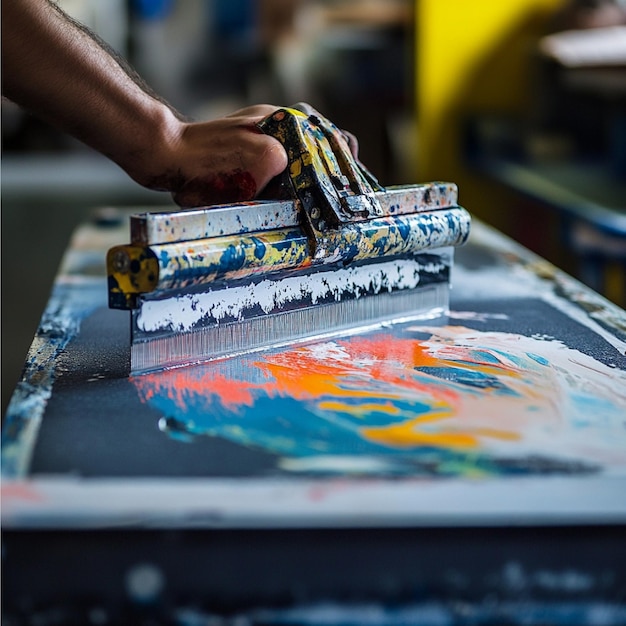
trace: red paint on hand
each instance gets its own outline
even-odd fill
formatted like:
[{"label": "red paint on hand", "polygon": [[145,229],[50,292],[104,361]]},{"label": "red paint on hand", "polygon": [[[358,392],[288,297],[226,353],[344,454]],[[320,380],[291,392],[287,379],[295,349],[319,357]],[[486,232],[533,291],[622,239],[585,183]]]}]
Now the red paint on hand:
[{"label": "red paint on hand", "polygon": [[257,183],[250,172],[239,170],[228,172],[220,173],[210,179],[189,181],[178,191],[173,194],[173,199],[179,206],[187,208],[216,204],[251,201],[257,194]]}]

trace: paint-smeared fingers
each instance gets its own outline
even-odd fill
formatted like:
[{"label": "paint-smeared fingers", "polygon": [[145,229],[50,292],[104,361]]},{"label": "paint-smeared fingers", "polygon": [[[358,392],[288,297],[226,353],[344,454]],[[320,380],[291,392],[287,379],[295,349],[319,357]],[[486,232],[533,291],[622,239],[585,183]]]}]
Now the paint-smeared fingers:
[{"label": "paint-smeared fingers", "polygon": [[[351,152],[354,158],[358,158],[359,145],[356,136],[349,132],[343,129],[340,129],[343,136],[346,141]],[[313,107],[309,104],[304,102],[299,102],[291,107],[304,113],[309,116],[313,116],[323,120],[327,118],[322,115]]]},{"label": "paint-smeared fingers", "polygon": [[358,140],[355,135],[347,131],[342,129],[342,133],[348,144],[350,150],[355,159],[359,158],[358,157],[359,149],[359,145]]}]

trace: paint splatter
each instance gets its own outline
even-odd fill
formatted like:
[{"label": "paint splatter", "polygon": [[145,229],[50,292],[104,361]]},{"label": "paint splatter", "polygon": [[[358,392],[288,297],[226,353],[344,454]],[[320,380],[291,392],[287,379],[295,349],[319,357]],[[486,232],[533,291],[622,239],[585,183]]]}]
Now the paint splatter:
[{"label": "paint splatter", "polygon": [[[2,452],[1,463],[3,476],[18,477],[26,474],[45,409],[52,392],[53,383],[58,373],[58,360],[73,338],[78,335],[82,321],[104,302],[102,283],[97,279],[81,276],[66,276],[57,279],[51,296],[28,354],[24,370],[9,404],[2,431]],[[87,255],[80,254],[66,257],[67,268],[71,270],[73,262],[79,268],[89,260]]]},{"label": "paint splatter", "polygon": [[[218,436],[277,454],[281,468],[296,472],[301,465],[311,471],[333,473],[338,458],[344,473],[354,458],[354,473],[467,476],[516,473],[559,473],[589,471],[625,472],[626,468],[626,434],[623,423],[626,404],[626,375],[556,341],[500,332],[483,332],[459,326],[409,328],[270,352],[254,360],[244,358],[133,378],[141,398],[157,408],[190,435]],[[317,462],[300,464],[294,460],[315,458]]]}]

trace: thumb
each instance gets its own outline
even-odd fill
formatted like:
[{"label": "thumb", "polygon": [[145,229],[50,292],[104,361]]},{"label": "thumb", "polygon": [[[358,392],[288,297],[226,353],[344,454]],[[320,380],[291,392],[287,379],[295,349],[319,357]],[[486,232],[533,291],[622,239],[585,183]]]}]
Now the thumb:
[{"label": "thumb", "polygon": [[257,195],[265,188],[270,181],[284,172],[288,164],[288,159],[287,154],[282,144],[276,139],[268,135],[262,135],[262,139],[265,145],[264,149],[259,159],[253,165],[252,172],[257,185]]}]

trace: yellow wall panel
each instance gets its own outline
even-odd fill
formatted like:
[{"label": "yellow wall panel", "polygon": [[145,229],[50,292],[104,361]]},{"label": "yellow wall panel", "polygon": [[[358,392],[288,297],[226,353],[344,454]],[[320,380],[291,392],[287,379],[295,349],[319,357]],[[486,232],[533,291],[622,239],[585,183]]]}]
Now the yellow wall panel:
[{"label": "yellow wall panel", "polygon": [[462,134],[463,122],[469,114],[477,112],[516,113],[523,115],[529,111],[533,96],[532,67],[538,39],[544,31],[546,20],[563,4],[563,0],[416,0],[416,97],[418,132],[417,168],[419,180],[444,179],[456,181],[461,189],[461,196],[471,210],[470,202],[479,202],[482,209],[477,212],[488,219],[490,211],[489,205],[499,205],[503,198],[496,198],[497,190],[491,192],[465,169],[462,156]]}]

